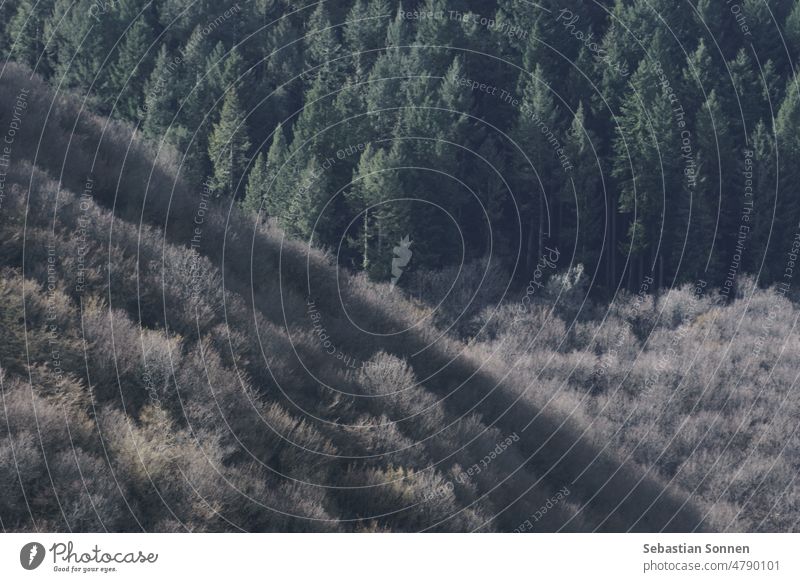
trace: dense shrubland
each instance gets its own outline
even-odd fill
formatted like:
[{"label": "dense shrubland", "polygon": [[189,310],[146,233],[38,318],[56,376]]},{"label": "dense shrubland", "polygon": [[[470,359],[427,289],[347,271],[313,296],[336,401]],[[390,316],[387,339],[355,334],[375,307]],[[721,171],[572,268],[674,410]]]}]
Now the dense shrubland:
[{"label": "dense shrubland", "polygon": [[470,343],[475,357],[508,372],[507,381],[527,387],[537,400],[547,400],[549,409],[568,415],[593,432],[604,446],[681,489],[686,499],[698,504],[704,513],[715,517],[716,527],[748,531],[792,531],[797,528],[798,502],[797,464],[800,453],[797,436],[800,401],[794,394],[797,380],[796,351],[800,346],[795,327],[799,313],[796,304],[775,288],[759,289],[749,277],[742,277],[738,299],[729,305],[717,302],[713,292],[697,294],[697,288],[688,285],[668,291],[656,299],[650,294],[641,299],[623,292],[607,309],[590,305],[586,317],[571,318],[577,306],[557,301],[555,284],[525,319],[535,325],[515,325],[516,305],[509,305],[482,313],[483,332]]}]

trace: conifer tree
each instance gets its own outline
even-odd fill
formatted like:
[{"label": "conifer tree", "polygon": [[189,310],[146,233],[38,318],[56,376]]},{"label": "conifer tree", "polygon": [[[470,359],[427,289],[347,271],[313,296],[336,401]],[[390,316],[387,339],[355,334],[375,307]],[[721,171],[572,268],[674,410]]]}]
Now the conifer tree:
[{"label": "conifer tree", "polygon": [[451,20],[448,15],[449,8],[443,0],[425,0],[424,4],[418,9],[426,14],[443,15],[443,17],[423,18],[418,21],[414,48],[411,54],[414,70],[426,75],[443,77],[452,59],[452,50],[445,47],[457,46],[460,29],[455,20]]},{"label": "conifer tree", "polygon": [[[622,251],[638,258],[639,279],[654,266],[656,258],[653,254],[663,233],[674,233],[674,216],[665,212],[678,209],[687,195],[683,182],[684,171],[681,162],[681,145],[674,118],[672,98],[665,90],[658,74],[646,61],[642,61],[631,81],[632,87],[622,103],[617,137],[614,142],[615,154],[613,172],[620,182],[619,210],[629,216],[628,240]],[[655,59],[659,54],[660,42],[658,32],[651,46]],[[669,191],[676,200],[671,207],[665,209],[664,196]],[[662,246],[661,251],[666,254],[669,250]],[[667,256],[667,261],[675,257]]]},{"label": "conifer tree", "polygon": [[741,48],[735,59],[727,64],[736,95],[737,118],[742,120],[739,124],[738,133],[741,143],[746,143],[746,136],[750,134],[761,117],[764,110],[764,89],[757,73],[758,68],[750,56],[747,50]]},{"label": "conifer tree", "polygon": [[391,8],[387,0],[357,0],[350,11],[344,29],[345,45],[349,53],[358,53],[355,58],[355,73],[357,79],[365,79],[369,71],[378,57],[378,50],[385,45],[386,28],[392,17]]},{"label": "conifer tree", "polygon": [[244,199],[241,206],[245,210],[263,217],[266,215],[264,204],[270,183],[268,179],[267,165],[263,152],[259,152],[253,163],[252,167],[248,175],[246,190]]},{"label": "conifer tree", "polygon": [[250,172],[243,207],[254,213],[259,213],[263,216],[286,218],[288,207],[287,203],[289,198],[288,194],[292,192],[296,185],[297,176],[293,173],[291,160],[288,160],[288,153],[285,135],[281,125],[276,128],[267,156],[264,156],[263,152],[259,153]]},{"label": "conifer tree", "polygon": [[796,75],[788,85],[785,98],[779,109],[775,123],[775,135],[779,158],[778,175],[779,175],[776,205],[776,221],[774,229],[774,262],[780,265],[781,258],[785,256],[785,251],[780,248],[791,244],[800,223],[800,201],[798,197],[798,186],[800,182],[800,133],[798,129],[800,125],[800,75]]},{"label": "conifer tree", "polygon": [[[778,183],[776,157],[778,153],[775,136],[763,121],[759,121],[754,130],[750,140],[753,154],[753,169],[755,174],[753,182],[753,203],[754,213],[749,244],[752,254],[759,262],[764,259],[774,259],[775,235],[774,229],[777,212],[776,198],[780,189]],[[763,276],[765,280],[774,280],[781,276],[782,265],[780,260],[764,260]],[[773,256],[767,251],[770,244],[773,248]]]},{"label": "conifer tree", "polygon": [[113,29],[108,25],[112,18],[108,15],[99,16],[100,20],[90,17],[92,6],[91,0],[55,0],[53,12],[45,23],[45,35],[48,40],[48,52],[55,75],[65,86],[87,88],[93,84],[96,92],[105,85],[107,69],[101,70],[101,64],[107,53],[105,41],[113,35]]},{"label": "conifer tree", "polygon": [[607,231],[606,211],[607,207],[603,194],[598,188],[600,177],[600,168],[596,150],[592,147],[596,140],[587,126],[582,102],[576,111],[565,140],[565,151],[572,170],[566,175],[561,199],[563,204],[574,208],[574,227],[578,230],[573,234],[569,232],[559,233],[562,241],[577,239],[576,253],[578,260],[586,265],[587,269],[593,269],[597,267],[601,258],[600,254],[603,249],[604,235]]},{"label": "conifer tree", "polygon": [[111,69],[109,80],[110,91],[114,98],[120,97],[117,107],[118,114],[127,119],[132,120],[138,118],[143,97],[142,87],[149,71],[151,60],[148,56],[147,52],[152,40],[152,30],[144,18],[140,17],[129,28],[119,49],[119,55]]},{"label": "conifer tree", "polygon": [[691,207],[683,209],[683,218],[688,222],[686,248],[682,261],[684,273],[689,277],[698,278],[721,283],[725,263],[729,258],[743,202],[741,198],[741,186],[736,184],[738,180],[735,148],[727,118],[717,97],[716,90],[712,89],[701,111],[696,114],[697,158],[698,174],[697,187],[691,191]]},{"label": "conifer tree", "polygon": [[338,206],[330,200],[335,191],[331,186],[330,175],[316,157],[310,157],[303,168],[297,174],[297,180],[293,185],[287,201],[287,215],[285,223],[290,233],[313,245],[333,245],[339,240],[337,226],[342,217],[337,212]]},{"label": "conifer tree", "polygon": [[329,78],[343,78],[345,64],[342,59],[343,51],[337,36],[336,30],[332,27],[325,2],[320,2],[306,24],[305,51],[305,68],[304,75],[307,81],[307,86],[311,86],[324,69]]},{"label": "conifer tree", "polygon": [[7,43],[12,58],[33,68],[38,65],[37,72],[47,75],[50,73],[49,62],[44,53],[44,35],[45,23],[54,6],[54,0],[19,0],[18,5],[9,23],[6,35],[8,39]]},{"label": "conifer tree", "polygon": [[162,138],[173,121],[177,98],[176,88],[173,78],[172,68],[173,64],[172,58],[167,49],[166,45],[162,45],[157,56],[153,70],[144,88],[144,96],[143,100],[144,118],[143,131],[149,138]]},{"label": "conifer tree", "polygon": [[241,183],[248,161],[247,155],[251,145],[249,139],[244,115],[239,102],[236,90],[232,88],[225,97],[219,120],[213,127],[209,140],[209,147],[208,154],[212,164],[213,170],[212,182],[218,196],[227,195],[236,195],[237,189],[241,187]]},{"label": "conifer tree", "polygon": [[784,27],[785,31],[784,35],[786,39],[786,44],[790,50],[790,55],[792,59],[796,59],[800,54],[800,2],[795,1],[792,9],[786,20]]},{"label": "conifer tree", "polygon": [[556,175],[559,167],[554,144],[561,142],[559,135],[559,113],[541,70],[538,66],[532,74],[523,71],[520,75],[521,101],[519,112],[511,135],[520,151],[514,151],[514,188],[523,216],[526,240],[524,248],[526,270],[532,268],[542,253],[546,231],[554,225],[547,223],[547,196],[557,192],[556,183],[560,182]]},{"label": "conifer tree", "polygon": [[404,198],[405,188],[401,170],[396,169],[403,165],[396,146],[387,151],[370,145],[362,155],[354,182],[354,187],[349,196],[353,204],[362,214],[362,228],[358,244],[361,257],[362,268],[375,280],[387,280],[391,274],[392,249],[399,241],[413,232],[410,207],[408,202],[400,199]]}]

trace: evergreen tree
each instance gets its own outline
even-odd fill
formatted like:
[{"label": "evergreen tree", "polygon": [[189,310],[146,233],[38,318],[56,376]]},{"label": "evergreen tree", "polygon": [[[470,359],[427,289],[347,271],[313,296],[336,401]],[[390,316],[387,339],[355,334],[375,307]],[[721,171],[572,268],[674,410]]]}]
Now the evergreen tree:
[{"label": "evergreen tree", "polygon": [[741,49],[734,60],[728,63],[730,75],[733,85],[733,91],[729,89],[736,101],[736,116],[741,119],[738,130],[738,134],[740,143],[745,143],[748,135],[752,132],[761,117],[764,110],[764,89],[760,81],[760,77],[757,73],[758,68],[749,55],[747,50]]},{"label": "evergreen tree", "polygon": [[774,241],[771,246],[775,264],[785,266],[785,247],[789,246],[799,228],[800,220],[800,198],[797,191],[800,186],[800,133],[798,129],[800,125],[800,75],[797,75],[788,85],[785,98],[779,109],[775,124],[775,141],[778,151],[778,184],[775,219],[773,231]]},{"label": "evergreen tree", "polygon": [[548,223],[547,209],[549,205],[546,197],[558,191],[560,182],[558,162],[555,145],[560,142],[559,113],[541,70],[538,66],[532,74],[523,71],[520,75],[521,101],[515,124],[511,136],[520,151],[514,151],[514,191],[519,201],[519,207],[523,216],[525,236],[524,251],[526,271],[531,271],[541,255],[545,242],[546,233],[552,234],[553,223]]},{"label": "evergreen tree", "polygon": [[409,237],[413,231],[410,204],[404,198],[405,187],[401,172],[397,168],[403,165],[398,154],[398,149],[394,147],[387,151],[370,145],[362,155],[354,182],[354,188],[349,196],[354,206],[361,212],[362,228],[358,241],[362,268],[375,280],[388,280],[391,274],[392,249],[405,237]]},{"label": "evergreen tree", "polygon": [[245,117],[240,105],[235,89],[230,89],[225,98],[219,120],[213,127],[209,140],[209,147],[208,154],[213,167],[212,183],[218,196],[227,195],[236,195],[238,189],[243,178],[248,161],[248,152],[251,146],[245,122]]},{"label": "evergreen tree", "polygon": [[266,157],[261,152],[257,157],[249,176],[245,199],[243,203],[244,208],[254,213],[260,213],[269,217],[278,217],[285,221],[288,211],[289,194],[296,188],[298,177],[293,167],[293,160],[289,159],[285,134],[280,124],[275,130],[271,146]]},{"label": "evergreen tree", "polygon": [[119,98],[117,109],[118,114],[127,119],[133,120],[139,117],[143,97],[142,88],[149,71],[150,58],[147,53],[153,37],[152,30],[144,18],[140,17],[132,25],[126,33],[123,41],[119,48],[119,54],[110,72],[109,82],[111,94]]},{"label": "evergreen tree", "polygon": [[349,53],[358,53],[355,58],[356,79],[365,79],[369,71],[378,57],[378,50],[384,46],[387,24],[392,18],[391,9],[388,0],[357,0],[350,11],[344,29],[345,45]]},{"label": "evergreen tree", "polygon": [[[781,265],[782,257],[774,257],[775,239],[775,220],[777,213],[776,196],[779,190],[776,159],[777,147],[775,136],[761,120],[756,126],[750,141],[752,147],[754,176],[753,183],[754,195],[752,199],[754,211],[749,245],[752,250],[751,253],[757,263],[764,261],[762,270],[763,281],[773,281],[780,278],[785,265]],[[769,245],[773,248],[771,257],[768,249]]]},{"label": "evergreen tree", "polygon": [[263,217],[266,213],[264,206],[265,200],[270,186],[270,182],[267,169],[267,163],[265,158],[263,152],[259,152],[248,175],[245,197],[242,203],[242,208],[245,210]]},{"label": "evergreen tree", "polygon": [[691,278],[699,278],[721,284],[724,277],[724,264],[730,260],[730,253],[733,247],[742,206],[741,189],[733,140],[727,118],[716,95],[716,90],[712,89],[704,106],[697,114],[697,161],[698,171],[697,186],[691,193],[691,206],[682,213],[688,222],[688,234],[683,259],[684,272]]},{"label": "evergreen tree", "polygon": [[[684,168],[681,162],[681,143],[673,109],[678,106],[664,88],[659,74],[643,60],[630,82],[632,87],[622,104],[617,137],[614,142],[615,157],[613,167],[614,176],[618,178],[620,185],[619,209],[629,217],[627,242],[622,252],[638,258],[638,281],[656,265],[655,251],[658,247],[668,266],[676,257],[671,246],[659,242],[671,243],[675,240],[664,241],[665,233],[671,237],[677,232],[674,212],[685,205],[688,193],[683,180]],[[658,32],[650,48],[656,58],[662,57]],[[675,200],[669,208],[665,204],[665,196],[668,191]]]},{"label": "evergreen tree", "polygon": [[166,45],[162,45],[157,56],[153,70],[144,88],[144,117],[143,132],[150,138],[159,139],[164,136],[173,121],[177,100],[177,89],[173,80],[173,72],[174,62],[167,49]]},{"label": "evergreen tree", "polygon": [[443,18],[423,18],[418,21],[415,41],[412,53],[412,69],[420,74],[440,77],[444,75],[452,59],[452,49],[447,47],[458,46],[459,42],[458,38],[461,30],[456,21],[449,18],[448,12],[451,8],[447,6],[443,0],[426,0],[419,10],[429,14],[443,14]]},{"label": "evergreen tree", "polygon": [[305,51],[305,68],[304,75],[307,81],[306,86],[310,87],[321,74],[323,70],[329,78],[343,78],[345,65],[342,58],[344,52],[337,37],[336,31],[331,24],[325,2],[320,2],[306,24]]},{"label": "evergreen tree", "polygon": [[800,1],[795,0],[793,7],[784,25],[784,35],[786,39],[786,44],[790,51],[790,58],[797,59],[800,54]]},{"label": "evergreen tree", "polygon": [[305,166],[297,175],[299,180],[293,184],[287,203],[287,215],[285,223],[290,233],[311,244],[320,245],[329,245],[336,244],[339,239],[337,225],[342,218],[337,212],[339,205],[332,203],[331,197],[335,191],[331,186],[329,174],[316,157],[310,157]]},{"label": "evergreen tree", "polygon": [[37,72],[49,76],[49,62],[44,53],[44,37],[45,23],[54,7],[54,0],[19,0],[16,10],[8,25],[6,35],[11,57],[33,68],[38,66]]},{"label": "evergreen tree", "polygon": [[566,137],[566,154],[572,169],[566,177],[560,203],[574,208],[574,221],[563,221],[574,223],[575,233],[570,232],[572,224],[559,227],[567,232],[560,232],[560,245],[564,247],[563,241],[576,240],[576,252],[577,260],[586,265],[588,270],[599,267],[606,229],[606,204],[602,193],[598,188],[601,170],[597,154],[592,145],[596,140],[586,126],[585,114],[583,104],[579,104]]},{"label": "evergreen tree", "polygon": [[101,90],[106,86],[109,67],[102,65],[110,48],[117,39],[115,21],[112,14],[100,14],[96,19],[88,15],[96,12],[91,0],[55,0],[53,12],[45,23],[45,35],[48,40],[47,48],[50,62],[58,81],[66,86],[87,89],[91,86],[100,99],[97,104],[106,111],[104,107],[109,101],[102,98]]}]

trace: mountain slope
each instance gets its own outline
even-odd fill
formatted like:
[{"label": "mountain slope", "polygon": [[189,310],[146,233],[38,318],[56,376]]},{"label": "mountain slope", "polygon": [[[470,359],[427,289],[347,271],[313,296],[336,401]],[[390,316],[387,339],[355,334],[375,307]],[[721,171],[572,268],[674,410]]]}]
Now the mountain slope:
[{"label": "mountain slope", "polygon": [[601,450],[592,434],[552,413],[524,383],[513,383],[429,323],[429,309],[403,298],[398,290],[338,271],[327,257],[240,213],[236,206],[192,190],[178,176],[176,155],[139,139],[128,127],[87,113],[76,96],[55,93],[26,70],[11,65],[0,76],[0,128],[11,120],[17,96],[26,89],[26,108],[13,146],[0,222],[4,308],[1,357],[5,422],[0,423],[0,473],[10,494],[0,506],[4,529],[141,530],[392,530],[512,531],[537,515],[535,530],[687,530],[706,527],[700,513],[682,492]]}]

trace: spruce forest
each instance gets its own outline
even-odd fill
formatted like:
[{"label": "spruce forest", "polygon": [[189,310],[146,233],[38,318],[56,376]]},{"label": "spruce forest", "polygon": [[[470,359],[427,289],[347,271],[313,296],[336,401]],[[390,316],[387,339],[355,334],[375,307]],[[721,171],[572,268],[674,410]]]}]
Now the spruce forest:
[{"label": "spruce forest", "polygon": [[12,532],[422,532],[788,532],[800,530],[800,399],[798,395],[800,189],[800,0],[7,0],[0,3],[0,509],[0,530]]}]

